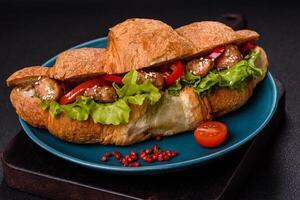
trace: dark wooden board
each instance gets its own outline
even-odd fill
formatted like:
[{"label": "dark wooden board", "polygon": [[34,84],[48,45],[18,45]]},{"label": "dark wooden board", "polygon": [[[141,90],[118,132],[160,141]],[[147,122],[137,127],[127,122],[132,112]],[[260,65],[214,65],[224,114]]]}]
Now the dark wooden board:
[{"label": "dark wooden board", "polygon": [[235,151],[221,158],[198,167],[174,173],[147,176],[143,175],[134,176],[109,174],[85,168],[59,158],[45,151],[34,143],[21,131],[9,144],[2,155],[2,159],[5,181],[10,187],[51,199],[230,199],[235,196],[251,171],[256,164],[263,156],[263,152],[271,138],[275,135],[284,117],[285,109],[285,96],[282,84],[278,82],[281,97],[278,108],[272,120],[262,132],[254,140]]}]

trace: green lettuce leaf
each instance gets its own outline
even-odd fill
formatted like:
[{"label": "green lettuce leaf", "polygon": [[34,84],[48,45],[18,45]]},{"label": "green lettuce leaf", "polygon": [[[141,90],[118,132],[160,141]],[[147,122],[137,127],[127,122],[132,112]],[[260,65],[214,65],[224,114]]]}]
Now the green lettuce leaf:
[{"label": "green lettuce leaf", "polygon": [[[218,86],[219,87],[226,87],[236,89],[243,89],[247,85],[248,81],[256,77],[262,76],[262,69],[255,66],[255,62],[259,55],[259,52],[251,51],[245,58],[236,64],[232,67],[228,69],[220,71],[211,71],[208,75],[201,79],[199,76],[196,76],[189,72],[188,71],[180,81],[184,86],[188,86],[193,88],[195,92],[199,95],[203,93],[208,92],[214,87]],[[172,95],[176,95],[180,91],[178,86],[176,93],[169,93]]]},{"label": "green lettuce leaf", "polygon": [[200,94],[204,92],[207,92],[211,90],[213,86],[217,85],[219,81],[219,78],[218,73],[212,72],[211,72],[201,80],[198,85],[194,85],[193,87],[194,91],[198,94]]},{"label": "green lettuce leaf", "polygon": [[95,123],[108,124],[118,125],[122,123],[128,123],[129,119],[130,112],[131,110],[127,103],[124,99],[120,99],[113,103],[101,104],[95,103],[95,105],[92,110],[91,115],[92,118]]},{"label": "green lettuce leaf", "polygon": [[179,78],[173,85],[168,88],[167,89],[167,90],[170,95],[177,96],[179,95],[182,88],[182,83],[181,85]]},{"label": "green lettuce leaf", "polygon": [[143,84],[138,84],[137,81],[138,72],[134,70],[127,73],[122,80],[124,84],[123,87],[120,88],[118,85],[114,84],[113,85],[119,97],[119,98],[123,98],[127,99],[130,103],[141,105],[141,101],[143,102],[146,98],[149,100],[151,105],[157,102],[161,97],[161,95],[158,88],[157,88],[149,81],[148,80],[142,83]]},{"label": "green lettuce leaf", "polygon": [[201,77],[200,76],[196,76],[191,73],[192,72],[187,71],[184,75],[185,76],[181,79],[176,80],[176,81],[173,85],[168,88],[167,89],[167,90],[170,95],[177,96],[180,94],[181,88],[182,90],[184,86],[198,87],[197,86],[200,82],[201,81]]},{"label": "green lettuce leaf", "polygon": [[49,108],[49,113],[54,117],[62,113],[66,114],[68,118],[79,121],[84,121],[91,117],[95,123],[108,124],[112,124],[117,125],[121,123],[127,123],[129,119],[130,108],[125,100],[121,99],[113,103],[107,103],[103,104],[97,103],[89,97],[79,96],[74,103],[65,105],[61,105],[55,101],[43,100],[41,104],[43,109],[45,110]]},{"label": "green lettuce leaf", "polygon": [[200,82],[201,81],[201,77],[199,76],[194,75],[189,71],[187,71],[184,76],[182,80],[183,84],[186,85],[192,86],[196,87]]},{"label": "green lettuce leaf", "polygon": [[107,125],[111,124],[116,125],[128,123],[131,109],[130,110],[129,104],[142,105],[146,99],[152,104],[156,103],[161,97],[158,87],[157,89],[151,82],[147,81],[141,84],[137,83],[137,71],[131,71],[125,75],[123,80],[124,86],[120,88],[116,84],[114,86],[120,99],[112,103],[98,103],[89,97],[79,96],[74,103],[65,105],[61,105],[55,101],[43,100],[41,104],[42,109],[46,110],[49,109],[49,113],[54,117],[62,113],[71,119],[80,121],[84,121],[91,117],[95,123],[105,124]]}]

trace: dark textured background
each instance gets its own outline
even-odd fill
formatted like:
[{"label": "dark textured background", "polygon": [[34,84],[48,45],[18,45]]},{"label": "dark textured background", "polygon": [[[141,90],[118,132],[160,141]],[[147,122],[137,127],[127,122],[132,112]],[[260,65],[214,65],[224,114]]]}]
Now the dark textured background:
[{"label": "dark textured background", "polygon": [[[300,195],[300,137],[299,112],[300,68],[298,62],[300,55],[299,49],[300,39],[300,28],[299,24],[300,18],[299,5],[285,1],[280,3],[271,3],[252,0],[236,2],[232,1],[202,1],[195,3],[188,3],[187,1],[164,3],[157,0],[144,2],[140,1],[112,1],[106,2],[87,0],[77,3],[71,0],[57,1],[41,1],[35,0],[27,1],[17,0],[11,1],[5,0],[0,3],[0,83],[1,93],[0,98],[1,102],[0,107],[1,118],[0,123],[0,151],[4,148],[8,141],[21,129],[14,111],[9,102],[9,90],[5,85],[5,80],[11,73],[24,66],[39,65],[51,57],[66,49],[83,42],[100,37],[106,36],[108,28],[130,17],[143,17],[160,19],[174,27],[176,27],[196,21],[216,19],[219,15],[228,12],[235,12],[244,14],[248,20],[249,27],[261,33],[260,45],[264,47],[269,55],[270,65],[270,71],[284,83],[287,93],[287,118],[284,128],[272,142],[265,155],[265,159],[260,163],[241,192],[239,199],[299,199]],[[39,198],[10,189],[2,182],[0,186],[0,199],[37,199]],[[0,164],[0,182],[2,179],[2,168]]]}]

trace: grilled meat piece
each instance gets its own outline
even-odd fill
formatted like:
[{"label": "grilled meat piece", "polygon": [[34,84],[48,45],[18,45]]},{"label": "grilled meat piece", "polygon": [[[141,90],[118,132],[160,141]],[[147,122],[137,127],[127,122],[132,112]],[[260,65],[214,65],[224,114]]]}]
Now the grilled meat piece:
[{"label": "grilled meat piece", "polygon": [[40,79],[34,83],[35,95],[44,100],[52,100],[56,101],[61,95],[62,93],[62,89],[58,83],[54,80],[49,78],[42,78]]},{"label": "grilled meat piece", "polygon": [[160,89],[162,89],[163,88],[165,84],[165,80],[162,74],[158,72],[151,72],[139,71],[138,74],[138,83],[142,83],[147,80],[149,80],[152,84]]},{"label": "grilled meat piece", "polygon": [[107,103],[113,102],[117,100],[117,96],[116,92],[114,88],[110,86],[94,86],[94,87],[86,89],[84,93],[84,96],[90,97],[95,100],[100,102]]},{"label": "grilled meat piece", "polygon": [[202,77],[206,76],[209,72],[214,66],[214,62],[213,60],[201,57],[200,59],[194,59],[191,61],[187,63],[187,70],[188,70],[194,75],[196,75]]},{"label": "grilled meat piece", "polygon": [[235,45],[227,45],[226,47],[225,45],[225,50],[224,52],[220,57],[216,59],[215,64],[215,65],[218,70],[227,69],[231,67],[235,64],[239,62],[242,58],[242,55],[239,50],[237,46]]}]

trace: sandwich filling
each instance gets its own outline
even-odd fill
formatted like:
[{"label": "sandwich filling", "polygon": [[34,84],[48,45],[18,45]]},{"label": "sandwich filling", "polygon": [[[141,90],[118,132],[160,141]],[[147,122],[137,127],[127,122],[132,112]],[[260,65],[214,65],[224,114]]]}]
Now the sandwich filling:
[{"label": "sandwich filling", "polygon": [[[222,59],[220,63],[218,59],[215,61],[204,58],[196,59],[188,63],[187,64],[187,70],[190,66],[192,70],[188,70],[187,71],[180,79],[176,80],[175,84],[168,88],[169,94],[174,95],[178,95],[183,87],[186,86],[192,87],[197,94],[200,95],[207,93],[214,87],[227,87],[233,89],[243,89],[247,85],[248,81],[255,77],[258,77],[262,75],[262,69],[255,67],[255,62],[259,55],[259,52],[252,51],[244,57],[230,57],[226,60],[230,61],[224,65],[223,64],[225,63]],[[206,71],[205,67],[212,69],[210,71]],[[195,67],[198,71],[194,72]],[[225,49],[226,52],[226,46]]]},{"label": "sandwich filling", "polygon": [[147,80],[140,84],[138,82],[138,71],[131,71],[126,74],[122,80],[123,86],[119,86],[114,82],[110,84],[104,80],[100,80],[100,83],[93,86],[85,88],[82,94],[77,96],[75,102],[71,103],[66,102],[62,102],[62,97],[58,102],[54,100],[48,99],[42,101],[41,105],[44,110],[49,109],[50,114],[54,117],[62,113],[66,114],[69,118],[80,121],[87,120],[90,116],[95,123],[119,125],[120,124],[128,123],[130,111],[131,111],[130,104],[141,105],[147,100],[152,105],[159,101],[161,97],[160,90],[156,87],[148,80]]},{"label": "sandwich filling", "polygon": [[177,96],[184,87],[191,87],[199,95],[208,95],[211,90],[218,87],[225,87],[233,89],[243,89],[251,79],[262,76],[262,70],[254,64],[260,54],[254,50],[255,42],[247,42],[239,46],[231,44],[216,48],[213,52],[208,55],[188,61],[177,61],[169,65],[160,67],[143,69],[138,71],[134,70],[127,73],[123,76],[111,75],[103,75],[94,79],[86,81],[74,87],[65,83],[60,83],[54,79],[46,78],[42,78],[35,82],[28,90],[33,91],[31,94],[40,98],[42,109],[48,110],[51,115],[55,117],[63,113],[68,117],[74,120],[83,121],[90,118],[96,123],[111,125],[128,124],[131,109],[131,105],[142,105],[146,103],[153,105],[159,101],[165,91],[168,95]]}]

